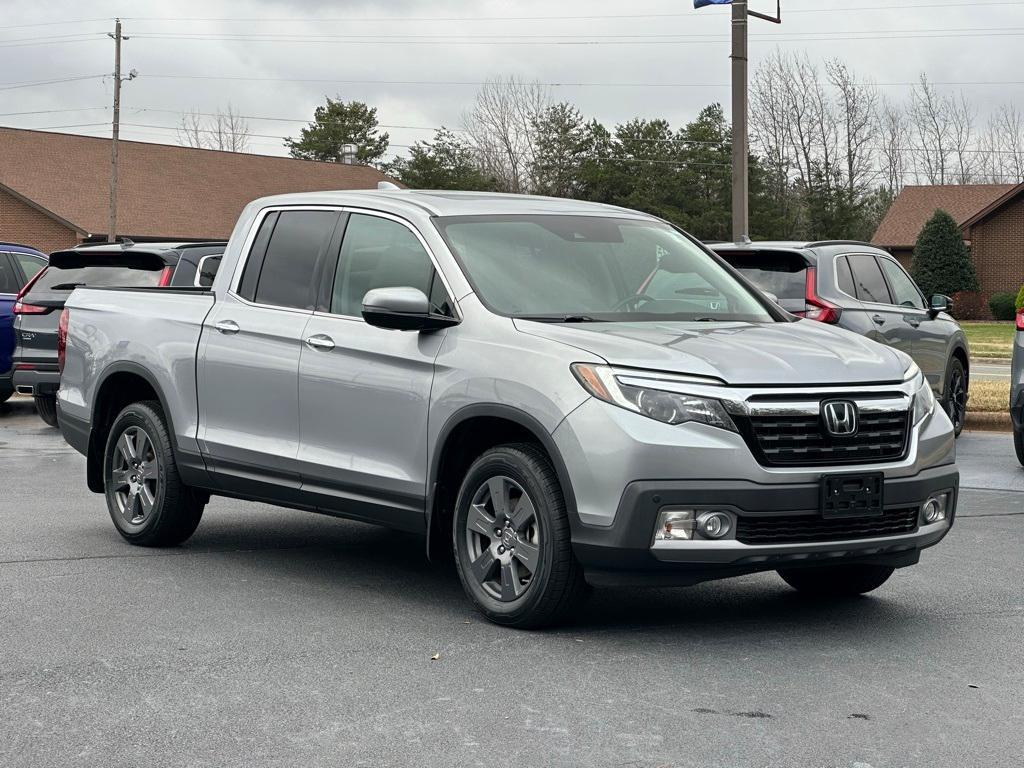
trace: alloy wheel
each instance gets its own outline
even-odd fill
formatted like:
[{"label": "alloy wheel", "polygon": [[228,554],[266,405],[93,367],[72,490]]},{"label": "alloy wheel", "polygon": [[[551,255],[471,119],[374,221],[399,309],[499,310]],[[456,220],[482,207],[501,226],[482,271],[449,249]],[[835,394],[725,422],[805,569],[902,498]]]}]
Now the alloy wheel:
[{"label": "alloy wheel", "polygon": [[127,524],[134,526],[142,525],[152,514],[157,496],[159,473],[159,462],[152,439],[142,427],[132,426],[123,431],[117,442],[112,460],[109,481],[118,510]]},{"label": "alloy wheel", "polygon": [[965,419],[967,400],[967,390],[964,372],[959,366],[955,366],[950,378],[948,403],[949,415],[956,429],[960,429]]},{"label": "alloy wheel", "polygon": [[474,493],[467,516],[465,534],[470,564],[468,572],[489,596],[502,602],[511,602],[520,598],[529,590],[539,566],[541,554],[541,532],[535,507],[527,492],[518,482],[506,476],[496,476],[488,479]]}]

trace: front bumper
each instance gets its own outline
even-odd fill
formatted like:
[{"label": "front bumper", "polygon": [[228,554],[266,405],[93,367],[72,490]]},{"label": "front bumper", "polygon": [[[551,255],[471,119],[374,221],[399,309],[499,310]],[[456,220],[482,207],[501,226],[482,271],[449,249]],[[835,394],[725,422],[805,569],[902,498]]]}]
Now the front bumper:
[{"label": "front bumper", "polygon": [[838,563],[873,563],[900,567],[916,563],[921,550],[936,544],[948,533],[954,521],[959,479],[955,464],[925,470],[912,477],[886,479],[884,488],[886,510],[919,506],[934,492],[952,491],[947,519],[898,535],[807,543],[747,544],[735,539],[720,540],[652,541],[659,509],[668,506],[725,508],[738,517],[763,520],[781,516],[806,516],[809,521],[818,520],[819,484],[807,483],[765,485],[749,481],[642,481],[629,484],[622,496],[613,525],[606,527],[576,525],[573,535],[575,552],[593,583],[643,583],[688,584],[767,570]]}]

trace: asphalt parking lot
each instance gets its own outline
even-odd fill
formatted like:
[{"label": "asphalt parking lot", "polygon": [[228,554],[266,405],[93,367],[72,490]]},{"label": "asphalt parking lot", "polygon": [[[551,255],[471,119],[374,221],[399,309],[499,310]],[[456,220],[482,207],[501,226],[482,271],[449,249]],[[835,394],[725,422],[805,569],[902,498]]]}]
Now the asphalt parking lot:
[{"label": "asphalt parking lot", "polygon": [[956,528],[914,568],[901,571],[874,596],[829,606],[803,600],[771,574],[677,590],[596,590],[577,622],[556,630],[529,634],[493,627],[473,613],[451,569],[425,563],[421,540],[370,526],[215,498],[195,536],[181,549],[147,550],[130,547],[116,535],[101,499],[84,486],[84,462],[20,400],[0,412],[0,766],[405,766],[409,765],[496,766],[1019,766],[1024,747],[1024,471],[1016,464],[1009,435],[966,434],[959,447],[964,486]]}]

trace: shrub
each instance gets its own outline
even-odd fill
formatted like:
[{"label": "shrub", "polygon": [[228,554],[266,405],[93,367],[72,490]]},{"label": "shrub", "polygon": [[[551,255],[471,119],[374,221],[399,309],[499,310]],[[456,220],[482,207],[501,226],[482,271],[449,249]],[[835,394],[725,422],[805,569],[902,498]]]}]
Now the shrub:
[{"label": "shrub", "polygon": [[1015,308],[1019,310],[1024,306],[1024,284],[1022,286],[1017,294],[1015,304]]},{"label": "shrub", "polygon": [[1018,297],[1011,292],[1001,292],[992,295],[988,302],[990,310],[994,319],[1003,321],[1014,320],[1016,309],[1015,303]]},{"label": "shrub", "polygon": [[914,251],[911,274],[926,297],[936,294],[952,295],[961,292],[978,290],[978,281],[967,247],[963,241],[960,230],[953,218],[947,212],[938,210],[925,225],[918,237]]}]

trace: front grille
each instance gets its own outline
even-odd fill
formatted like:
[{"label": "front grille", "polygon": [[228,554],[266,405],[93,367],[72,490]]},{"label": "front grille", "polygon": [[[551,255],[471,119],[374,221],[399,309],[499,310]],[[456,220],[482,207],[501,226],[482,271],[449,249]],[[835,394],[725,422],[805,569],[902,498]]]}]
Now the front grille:
[{"label": "front grille", "polygon": [[834,438],[826,435],[818,415],[756,415],[735,419],[757,460],[765,466],[814,466],[885,461],[901,459],[906,452],[910,411],[873,412],[859,413],[859,431],[852,438]]},{"label": "front grille", "polygon": [[852,540],[901,535],[914,532],[918,527],[919,510],[916,506],[896,509],[887,509],[882,516],[867,518],[842,518],[826,519],[815,515],[767,517],[738,517],[736,537],[741,543],[755,545],[781,544]]}]

